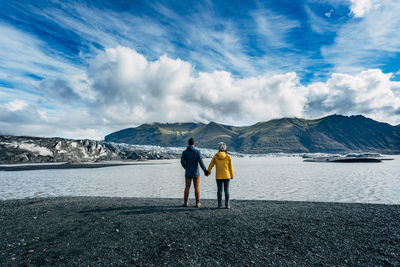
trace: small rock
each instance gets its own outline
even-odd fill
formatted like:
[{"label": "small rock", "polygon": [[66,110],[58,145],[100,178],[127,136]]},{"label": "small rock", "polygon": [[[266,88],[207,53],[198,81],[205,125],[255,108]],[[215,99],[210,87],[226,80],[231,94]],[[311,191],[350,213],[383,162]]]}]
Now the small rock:
[{"label": "small rock", "polygon": [[33,216],[33,220],[34,218],[35,220],[39,218],[37,216]]},{"label": "small rock", "polygon": [[17,259],[15,257],[11,257],[11,258],[9,259],[13,261]]},{"label": "small rock", "polygon": [[149,234],[152,235],[153,235],[153,232],[150,231]]},{"label": "small rock", "polygon": [[31,249],[32,250],[28,250],[28,253],[33,253],[35,251]]},{"label": "small rock", "polygon": [[116,232],[119,232],[119,229],[116,229]]}]

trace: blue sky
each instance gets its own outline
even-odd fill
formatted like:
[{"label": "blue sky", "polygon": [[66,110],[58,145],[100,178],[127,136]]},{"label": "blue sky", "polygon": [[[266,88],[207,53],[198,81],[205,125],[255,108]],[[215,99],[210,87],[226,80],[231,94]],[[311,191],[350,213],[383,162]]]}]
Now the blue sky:
[{"label": "blue sky", "polygon": [[360,114],[393,124],[400,124],[400,39],[397,34],[400,29],[400,2],[392,0],[322,0],[292,1],[62,1],[1,1],[0,33],[3,37],[0,44],[0,134],[24,134],[81,138],[100,138],[111,131],[150,122],[200,121],[207,122],[212,120],[228,124],[243,125],[285,116],[315,118],[334,113],[349,115]]}]

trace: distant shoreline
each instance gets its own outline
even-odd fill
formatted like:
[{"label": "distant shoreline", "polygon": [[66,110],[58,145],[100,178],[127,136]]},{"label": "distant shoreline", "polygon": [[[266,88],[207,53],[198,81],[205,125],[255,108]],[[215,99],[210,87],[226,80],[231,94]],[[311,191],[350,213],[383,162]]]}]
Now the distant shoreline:
[{"label": "distant shoreline", "polygon": [[107,162],[95,163],[91,162],[83,163],[36,163],[38,164],[31,163],[23,164],[19,164],[15,166],[10,166],[13,164],[7,164],[7,166],[3,165],[4,166],[0,165],[0,171],[23,171],[40,170],[63,169],[73,169],[92,168],[96,168],[113,167],[120,166],[143,165],[151,165],[170,164],[163,161],[162,163],[160,159],[158,162],[152,161],[137,161],[115,162]]},{"label": "distant shoreline", "polygon": [[221,265],[249,266],[340,265],[400,265],[400,205],[360,204],[277,201],[232,201],[232,210],[216,209],[216,200],[202,200],[203,208],[181,207],[182,199],[109,198],[105,197],[59,197],[0,201],[1,237],[0,265],[130,265],[159,266],[164,264],[185,266],[204,265],[212,266]]}]

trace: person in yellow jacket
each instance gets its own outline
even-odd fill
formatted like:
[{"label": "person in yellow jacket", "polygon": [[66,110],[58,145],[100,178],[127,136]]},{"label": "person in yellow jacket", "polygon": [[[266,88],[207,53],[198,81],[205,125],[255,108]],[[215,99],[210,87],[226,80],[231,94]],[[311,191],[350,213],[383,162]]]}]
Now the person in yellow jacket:
[{"label": "person in yellow jacket", "polygon": [[218,144],[219,152],[215,154],[210,163],[208,169],[209,174],[206,176],[210,175],[215,164],[216,168],[216,178],[218,190],[217,192],[218,202],[218,208],[222,208],[222,189],[225,193],[225,208],[230,209],[229,200],[229,183],[231,179],[233,179],[234,175],[232,163],[232,160],[230,156],[227,152],[227,147],[225,143],[221,142]]}]

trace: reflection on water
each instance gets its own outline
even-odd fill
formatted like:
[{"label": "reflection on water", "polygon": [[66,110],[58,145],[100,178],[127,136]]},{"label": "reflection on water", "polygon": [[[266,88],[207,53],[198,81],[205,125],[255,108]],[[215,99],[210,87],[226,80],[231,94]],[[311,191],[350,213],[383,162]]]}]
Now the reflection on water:
[{"label": "reflection on water", "polygon": [[[289,200],[304,201],[322,201],[400,204],[400,157],[396,156],[395,160],[378,163],[321,163],[303,162],[301,158],[287,157],[232,158],[236,177],[231,184],[231,195],[233,199]],[[10,199],[32,197],[65,196],[99,196],[179,198],[183,197],[184,181],[184,171],[181,167],[178,160],[167,160],[168,164],[123,166],[93,169],[40,170],[34,171],[0,172],[0,199]],[[201,176],[201,182],[200,186],[202,198],[216,198],[216,186],[214,173],[210,177]],[[205,160],[206,166],[210,160]]]}]

